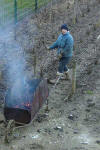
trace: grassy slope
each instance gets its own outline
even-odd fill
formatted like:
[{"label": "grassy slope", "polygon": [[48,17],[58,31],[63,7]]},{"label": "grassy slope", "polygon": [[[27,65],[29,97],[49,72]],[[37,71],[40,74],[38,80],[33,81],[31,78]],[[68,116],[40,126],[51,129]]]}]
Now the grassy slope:
[{"label": "grassy slope", "polygon": [[[14,6],[14,0],[0,0],[0,7],[1,5],[0,10],[0,17],[1,23],[0,21],[0,26],[2,26],[8,22],[12,22],[12,21],[14,18],[14,9],[15,11]],[[35,8],[35,0],[17,0],[17,16],[18,20],[22,19],[23,17],[30,13],[31,13],[32,9],[34,12]],[[37,0],[38,4],[38,8],[39,8],[49,2],[51,0]]]},{"label": "grassy slope", "polygon": [[[35,6],[35,0],[17,0],[18,8],[26,8],[30,6],[31,7]],[[14,0],[0,0],[0,4],[1,6],[4,5],[2,6],[9,4],[7,5],[11,4],[14,4]],[[45,4],[51,0],[37,0],[39,6],[41,6]]]},{"label": "grassy slope", "polygon": [[[7,22],[9,21],[7,20],[12,20],[14,16],[14,0],[0,0],[0,7],[1,5],[0,10],[0,20],[1,20],[0,24],[2,24],[2,25],[6,23]],[[35,8],[35,0],[17,0],[17,5],[18,13],[17,11],[18,17],[18,19],[20,19],[24,16],[27,15],[32,9],[34,12]],[[51,0],[37,0],[38,4],[38,8],[39,8],[49,2]]]}]

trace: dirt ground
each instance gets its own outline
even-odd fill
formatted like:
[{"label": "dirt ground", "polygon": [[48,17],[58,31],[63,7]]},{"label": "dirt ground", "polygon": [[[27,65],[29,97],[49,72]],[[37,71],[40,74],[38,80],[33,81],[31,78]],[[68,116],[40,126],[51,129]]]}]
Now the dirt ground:
[{"label": "dirt ground", "polygon": [[[98,0],[85,1],[81,0],[78,3],[78,5],[74,4],[69,4],[73,1],[62,0],[52,6],[52,8],[44,9],[37,17],[33,16],[23,21],[17,28],[18,29],[16,33],[17,37],[17,42],[21,43],[26,53],[27,68],[28,72],[33,71],[34,60],[33,62],[34,54],[35,52],[37,56],[37,73],[41,66],[40,64],[43,64],[43,73],[44,77],[55,78],[58,62],[56,58],[56,51],[52,52],[48,52],[45,48],[45,44],[50,45],[54,41],[55,41],[59,33],[59,28],[63,22],[67,22],[67,23],[75,41],[75,47],[74,58],[77,64],[76,73],[77,88],[75,94],[72,98],[64,100],[68,97],[68,95],[71,89],[71,81],[61,80],[54,90],[52,91],[53,85],[48,85],[50,90],[50,94],[48,98],[49,102],[49,111],[47,112],[45,111],[46,105],[44,105],[38,114],[33,122],[27,126],[15,129],[11,136],[9,136],[10,144],[4,144],[5,127],[4,122],[0,120],[0,150],[100,150],[100,56],[100,15],[100,1]],[[2,102],[1,100],[0,104],[0,119],[2,116],[3,109],[4,85],[2,79],[0,85],[1,86],[0,90]],[[72,62],[69,66],[70,70],[70,76],[72,73]],[[77,18],[75,23],[75,15],[77,9]],[[50,12],[52,10],[52,16],[50,20]],[[12,38],[14,35],[11,31],[10,34]]]}]

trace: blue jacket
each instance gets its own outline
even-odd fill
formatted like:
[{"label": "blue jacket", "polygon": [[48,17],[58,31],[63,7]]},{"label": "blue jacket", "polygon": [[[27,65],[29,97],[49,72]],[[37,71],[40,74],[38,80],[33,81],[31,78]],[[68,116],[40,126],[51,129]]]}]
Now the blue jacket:
[{"label": "blue jacket", "polygon": [[52,44],[54,45],[52,45],[48,48],[53,49],[58,48],[57,52],[58,56],[60,54],[62,54],[63,57],[71,57],[73,54],[73,49],[74,41],[72,36],[68,31],[67,33],[63,35],[64,34],[60,34],[57,40],[55,40],[57,41]]}]

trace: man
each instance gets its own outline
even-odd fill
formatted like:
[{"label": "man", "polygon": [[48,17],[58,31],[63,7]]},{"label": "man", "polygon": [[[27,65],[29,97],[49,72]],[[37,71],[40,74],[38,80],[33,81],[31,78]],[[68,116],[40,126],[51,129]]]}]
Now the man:
[{"label": "man", "polygon": [[59,65],[57,75],[60,76],[64,77],[66,75],[67,78],[68,76],[68,72],[69,70],[67,66],[71,59],[73,54],[73,48],[74,42],[73,38],[68,29],[68,26],[65,24],[64,23],[61,27],[61,32],[63,33],[61,33],[56,41],[56,42],[53,43],[53,45],[51,45],[48,49],[52,50],[56,48],[57,48],[57,52],[59,59]]}]

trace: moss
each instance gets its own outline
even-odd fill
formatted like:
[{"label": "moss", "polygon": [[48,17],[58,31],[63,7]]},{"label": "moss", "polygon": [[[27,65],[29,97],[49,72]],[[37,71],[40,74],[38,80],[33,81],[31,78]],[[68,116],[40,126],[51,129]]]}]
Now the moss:
[{"label": "moss", "polygon": [[89,90],[88,91],[87,89],[86,94],[93,95],[93,91]]}]

